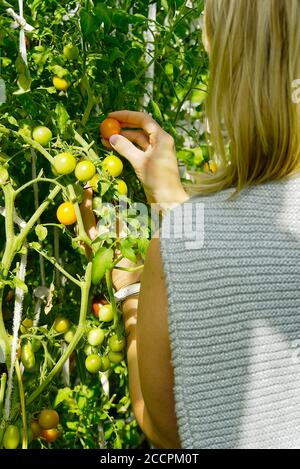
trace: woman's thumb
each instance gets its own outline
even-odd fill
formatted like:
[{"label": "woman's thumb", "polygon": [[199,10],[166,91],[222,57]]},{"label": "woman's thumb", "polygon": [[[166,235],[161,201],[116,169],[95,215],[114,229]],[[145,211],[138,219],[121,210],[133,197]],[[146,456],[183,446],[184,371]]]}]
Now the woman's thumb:
[{"label": "woman's thumb", "polygon": [[144,152],[140,150],[126,138],[124,136],[120,135],[112,135],[114,136],[110,137],[109,141],[111,145],[114,149],[116,151],[122,156],[124,157],[134,166],[137,161],[144,155]]}]

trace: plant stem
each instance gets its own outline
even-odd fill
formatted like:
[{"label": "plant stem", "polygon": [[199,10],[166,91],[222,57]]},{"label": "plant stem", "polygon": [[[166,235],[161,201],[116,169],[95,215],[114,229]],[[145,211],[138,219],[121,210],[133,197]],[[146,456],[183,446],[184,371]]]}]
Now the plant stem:
[{"label": "plant stem", "polygon": [[16,238],[17,247],[19,248],[23,243],[25,239],[31,230],[42,214],[47,208],[52,201],[53,201],[60,191],[62,189],[58,186],[56,186],[49,194],[48,196],[40,206],[39,208],[30,219],[26,224],[26,226],[24,227]]},{"label": "plant stem", "polygon": [[[5,250],[1,262],[1,275],[2,279],[6,279],[8,275],[11,264],[16,253],[15,242],[14,221],[13,223],[14,215],[14,191],[10,183],[2,187],[4,194],[6,211],[5,212],[5,227],[6,241]],[[9,346],[8,337],[3,320],[2,307],[3,298],[4,286],[0,284],[0,338],[5,348],[3,351],[5,358],[8,354]]]},{"label": "plant stem", "polygon": [[47,150],[38,143],[29,137],[21,134],[19,132],[11,131],[18,137],[22,137],[25,142],[26,143],[43,155],[50,163],[52,166],[54,162],[54,159]]},{"label": "plant stem", "polygon": [[83,126],[85,126],[89,118],[91,112],[95,104],[95,98],[92,92],[88,78],[86,74],[86,72],[83,76],[81,81],[83,86],[86,91],[88,96],[88,101],[81,122]]},{"label": "plant stem", "polygon": [[89,298],[89,294],[91,286],[91,280],[92,264],[90,261],[87,266],[85,274],[85,278],[83,282],[81,282],[81,304],[79,322],[74,336],[63,355],[60,358],[43,383],[31,394],[27,400],[27,405],[31,404],[43,391],[48,385],[54,377],[61,369],[66,360],[68,359],[73,351],[80,340],[85,330],[85,324]]},{"label": "plant stem", "polygon": [[80,209],[76,196],[73,185],[71,184],[69,185],[68,186],[68,190],[71,200],[74,205],[74,207],[76,215],[78,228],[78,238],[79,238],[89,246],[91,246],[92,241],[91,240],[87,234],[85,230],[84,224],[82,218]]},{"label": "plant stem", "polygon": [[24,390],[20,368],[19,362],[20,361],[16,360],[15,365],[15,367],[17,379],[19,390],[20,401],[22,418],[22,425],[23,429],[22,438],[22,449],[27,449],[27,443],[28,445],[27,436],[27,429],[26,414],[25,399]]},{"label": "plant stem", "polygon": [[55,258],[52,258],[49,256],[43,251],[38,250],[35,246],[36,245],[29,244],[29,247],[34,250],[42,256],[47,260],[59,271],[67,278],[72,282],[79,287],[81,287],[81,282],[74,277],[70,274],[57,262]]},{"label": "plant stem", "polygon": [[113,311],[114,318],[113,327],[116,331],[119,340],[121,340],[124,334],[123,333],[123,327],[114,295],[112,283],[112,270],[107,270],[105,275],[108,292],[110,301]]},{"label": "plant stem", "polygon": [[74,136],[76,141],[81,145],[87,156],[92,162],[98,162],[101,160],[100,159],[93,149],[91,148],[91,144],[88,144],[79,133],[75,131],[75,132]]},{"label": "plant stem", "polygon": [[65,191],[65,187],[56,180],[55,179],[38,177],[26,183],[15,191],[15,196],[19,195],[20,193],[21,192],[30,186],[35,184],[39,182],[48,182],[52,184],[54,184],[58,186],[64,191]]},{"label": "plant stem", "polygon": [[7,379],[7,374],[5,373],[4,372],[1,376],[0,385],[0,422],[2,418],[2,417],[4,402],[4,398],[6,385]]}]

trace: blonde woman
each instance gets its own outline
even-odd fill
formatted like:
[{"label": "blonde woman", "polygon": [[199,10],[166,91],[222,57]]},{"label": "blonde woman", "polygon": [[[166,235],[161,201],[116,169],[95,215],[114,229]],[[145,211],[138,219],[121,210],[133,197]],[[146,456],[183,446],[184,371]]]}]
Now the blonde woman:
[{"label": "blonde woman", "polygon": [[[179,178],[173,141],[149,115],[122,110],[111,114],[128,129],[110,139],[111,146],[130,162],[144,185],[148,200],[173,209],[164,217],[164,226],[176,227],[176,234],[152,240],[142,275],[140,293],[127,297],[122,304],[126,332],[131,398],[136,417],[146,435],[155,446],[165,448],[300,448],[300,359],[297,354],[300,341],[300,108],[292,99],[293,87],[300,76],[300,0],[206,0],[204,39],[210,56],[210,82],[207,109],[212,142],[221,165],[217,175],[198,175],[198,183],[193,188],[193,197],[189,198]],[[138,281],[137,275],[119,271],[115,274],[115,289],[119,290]],[[183,211],[185,224],[180,237],[178,228]],[[198,216],[200,235],[191,229]]]}]

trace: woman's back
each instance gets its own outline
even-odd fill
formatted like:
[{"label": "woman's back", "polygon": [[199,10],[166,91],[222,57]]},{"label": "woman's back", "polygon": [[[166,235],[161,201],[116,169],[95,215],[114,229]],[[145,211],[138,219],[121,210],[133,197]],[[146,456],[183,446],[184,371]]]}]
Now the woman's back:
[{"label": "woman's back", "polygon": [[[164,265],[169,303],[169,322],[175,381],[176,410],[182,446],[188,448],[295,448],[300,446],[300,345],[300,220],[299,216],[300,196],[300,177],[262,185],[244,190],[236,200],[227,200],[232,190],[227,190],[209,197],[195,197],[169,214],[164,221],[164,237],[169,223],[176,228],[176,236],[161,238],[161,253]],[[204,212],[204,241],[199,235],[194,243],[187,234],[180,237],[180,220],[184,219],[184,227],[191,227],[192,218],[196,227],[196,212],[201,219]]]}]

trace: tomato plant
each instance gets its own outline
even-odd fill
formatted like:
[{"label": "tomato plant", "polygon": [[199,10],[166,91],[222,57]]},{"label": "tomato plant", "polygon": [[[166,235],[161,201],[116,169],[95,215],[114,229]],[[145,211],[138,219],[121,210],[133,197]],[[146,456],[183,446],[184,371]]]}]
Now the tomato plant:
[{"label": "tomato plant", "polygon": [[[134,261],[139,256],[145,258],[151,229],[147,215],[138,218],[131,214],[125,226],[125,238],[116,237],[114,222],[115,209],[125,202],[132,213],[136,204],[146,200],[143,190],[128,162],[101,143],[121,131],[120,123],[107,117],[111,111],[122,109],[143,110],[150,113],[176,140],[179,159],[192,169],[214,171],[208,147],[204,145],[203,100],[206,92],[207,58],[201,45],[200,18],[204,2],[178,0],[151,2],[130,2],[123,0],[56,2],[45,0],[28,0],[24,6],[24,18],[34,29],[26,33],[27,57],[19,49],[20,28],[11,28],[12,19],[6,11],[7,2],[0,2],[0,69],[6,92],[0,86],[0,249],[1,253],[0,296],[0,447],[46,448],[48,443],[54,448],[135,448],[148,445],[133,416],[129,395],[124,336],[120,307],[113,295],[112,271],[117,255]],[[87,186],[93,190],[92,208],[98,223],[103,223],[93,241],[88,236],[80,209]],[[149,10],[156,5],[156,21],[148,20]],[[10,0],[9,5],[18,13],[18,0]],[[151,32],[149,43],[144,36]],[[155,50],[147,47],[155,42]]]}]

